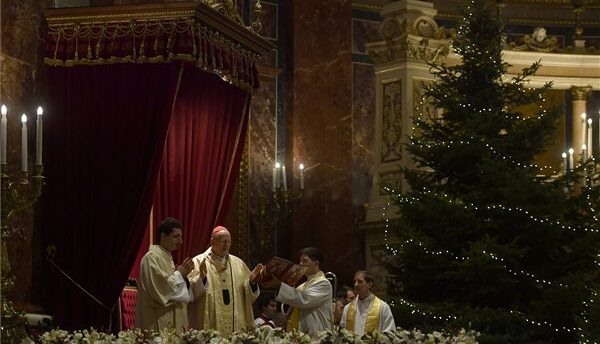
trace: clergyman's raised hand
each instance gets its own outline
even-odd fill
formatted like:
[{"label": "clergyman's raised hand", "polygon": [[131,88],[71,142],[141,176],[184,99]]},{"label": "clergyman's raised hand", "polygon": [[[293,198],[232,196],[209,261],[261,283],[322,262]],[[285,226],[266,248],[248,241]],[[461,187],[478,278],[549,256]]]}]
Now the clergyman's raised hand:
[{"label": "clergyman's raised hand", "polygon": [[176,270],[180,272],[183,277],[187,277],[188,274],[192,271],[194,267],[194,263],[192,259],[188,257],[184,259],[184,261],[178,266],[177,266]]},{"label": "clergyman's raised hand", "polygon": [[252,271],[249,279],[251,283],[254,283],[256,278],[260,276],[264,268],[264,266],[262,263],[258,263]]}]

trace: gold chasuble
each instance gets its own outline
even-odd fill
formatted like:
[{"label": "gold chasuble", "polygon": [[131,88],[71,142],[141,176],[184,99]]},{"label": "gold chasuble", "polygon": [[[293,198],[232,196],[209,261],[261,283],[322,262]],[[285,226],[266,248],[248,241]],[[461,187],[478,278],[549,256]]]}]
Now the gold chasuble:
[{"label": "gold chasuble", "polygon": [[[379,331],[380,316],[381,308],[381,300],[373,295],[373,299],[370,303],[367,313],[365,326],[364,333],[375,331]],[[355,332],[356,305],[358,298],[352,302],[348,305],[348,309],[346,323],[346,329],[351,332]]]},{"label": "gold chasuble", "polygon": [[191,275],[198,274],[198,268],[202,259],[206,259],[208,286],[206,293],[189,304],[189,319],[190,327],[197,329],[214,329],[227,336],[233,332],[249,328],[255,328],[252,305],[260,293],[257,285],[254,293],[249,282],[251,272],[242,260],[230,254],[225,258],[220,259],[211,253],[211,248],[194,258],[195,268]]},{"label": "gold chasuble", "polygon": [[161,330],[165,328],[173,328],[180,330],[188,327],[188,318],[186,310],[186,303],[170,300],[177,289],[177,282],[175,274],[175,266],[171,254],[167,251],[158,245],[152,245],[149,250],[144,256],[141,263],[136,306],[136,327],[146,329],[152,329]]}]

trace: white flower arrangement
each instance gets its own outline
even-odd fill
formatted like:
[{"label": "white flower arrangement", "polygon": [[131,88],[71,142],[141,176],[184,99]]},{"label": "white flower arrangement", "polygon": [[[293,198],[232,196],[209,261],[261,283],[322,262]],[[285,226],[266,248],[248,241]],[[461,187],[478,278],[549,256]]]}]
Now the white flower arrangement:
[{"label": "white flower arrangement", "polygon": [[296,331],[287,332],[280,328],[271,328],[266,326],[255,329],[236,332],[228,336],[222,336],[216,330],[196,330],[192,329],[181,332],[171,329],[166,329],[159,331],[134,329],[120,332],[116,335],[99,332],[93,329],[70,332],[58,329],[45,333],[35,340],[36,343],[45,344],[476,344],[479,333],[462,329],[459,333],[440,332],[424,333],[417,329],[409,330],[398,328],[392,332],[370,332],[362,336],[358,336],[344,329],[337,328],[323,332],[311,338],[309,335]]},{"label": "white flower arrangement", "polygon": [[318,344],[365,344],[360,337],[354,334],[343,328],[338,328],[333,330],[329,331],[322,332],[319,338]]}]

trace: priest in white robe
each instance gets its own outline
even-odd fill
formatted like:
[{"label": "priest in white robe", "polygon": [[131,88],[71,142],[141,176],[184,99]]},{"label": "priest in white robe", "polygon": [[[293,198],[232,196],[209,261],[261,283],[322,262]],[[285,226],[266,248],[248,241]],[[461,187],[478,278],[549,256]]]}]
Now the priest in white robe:
[{"label": "priest in white robe", "polygon": [[332,329],[333,325],[332,310],[332,286],[321,270],[320,265],[323,261],[323,256],[320,250],[314,247],[308,247],[300,251],[300,263],[305,269],[305,275],[308,280],[296,288],[284,283],[278,282],[279,288],[275,299],[292,307],[289,316],[287,330],[297,330],[315,337],[320,332],[327,330]]},{"label": "priest in white robe", "polygon": [[201,269],[205,272],[199,274],[193,282],[187,281],[187,276],[195,266],[190,258],[185,259],[181,265],[175,267],[171,253],[180,247],[182,243],[182,233],[181,224],[177,219],[167,218],[158,227],[159,244],[151,246],[149,250],[144,256],[141,263],[136,305],[136,314],[135,323],[137,328],[160,330],[167,328],[174,328],[179,331],[188,327],[188,320],[186,308],[186,304],[205,291],[206,287],[203,281],[206,268]]},{"label": "priest in white robe", "polygon": [[357,271],[354,277],[354,286],[357,296],[354,300],[345,306],[340,323],[340,327],[361,336],[366,333],[375,331],[384,332],[390,332],[395,330],[395,324],[392,312],[388,304],[374,295],[371,291],[374,285],[374,278],[366,271]]},{"label": "priest in white robe", "polygon": [[255,280],[264,265],[258,264],[252,272],[241,259],[229,253],[231,242],[231,235],[225,227],[219,226],[212,231],[211,238],[211,246],[203,253],[192,258],[196,267],[190,276],[194,277],[198,273],[198,269],[202,264],[206,265],[209,286],[205,294],[190,304],[189,315],[189,323],[191,328],[199,329],[215,329],[225,336],[237,331],[255,328],[252,305],[261,292]]}]

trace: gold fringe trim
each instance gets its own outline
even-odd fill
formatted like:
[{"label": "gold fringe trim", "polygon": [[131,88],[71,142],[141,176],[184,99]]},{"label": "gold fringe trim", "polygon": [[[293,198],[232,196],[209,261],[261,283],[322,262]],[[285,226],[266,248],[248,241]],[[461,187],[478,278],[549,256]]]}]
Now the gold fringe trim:
[{"label": "gold fringe trim", "polygon": [[[185,19],[102,23],[91,23],[84,25],[74,23],[49,25],[49,44],[52,48],[52,56],[45,55],[44,63],[51,66],[69,67],[81,65],[96,65],[126,63],[167,63],[175,60],[193,62],[199,68],[218,75],[224,80],[246,90],[258,87],[258,80],[256,66],[260,56],[210,28],[199,23],[193,17]],[[105,56],[106,50],[115,55]],[[67,54],[63,56],[63,50],[68,50]],[[192,51],[184,53],[176,50]],[[146,49],[147,44],[152,49]]]}]

